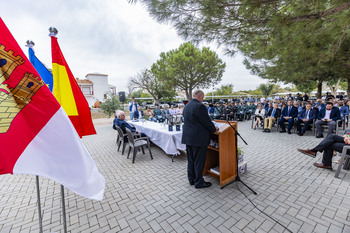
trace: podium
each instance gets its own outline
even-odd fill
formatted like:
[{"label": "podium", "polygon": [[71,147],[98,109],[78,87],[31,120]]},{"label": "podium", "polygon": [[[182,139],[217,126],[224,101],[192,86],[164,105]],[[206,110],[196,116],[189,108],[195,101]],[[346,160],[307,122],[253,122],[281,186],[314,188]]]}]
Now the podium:
[{"label": "podium", "polygon": [[[207,151],[207,155],[203,173],[204,176],[208,174],[218,179],[221,187],[225,185],[236,179],[237,175],[237,162],[236,147],[234,131],[226,121],[219,120],[215,120],[215,122],[220,123],[219,131],[216,132],[210,135],[210,139],[218,143],[218,148],[213,147],[209,145]],[[237,122],[230,121],[231,125],[237,130]],[[210,171],[214,168],[219,168],[218,171]]]}]

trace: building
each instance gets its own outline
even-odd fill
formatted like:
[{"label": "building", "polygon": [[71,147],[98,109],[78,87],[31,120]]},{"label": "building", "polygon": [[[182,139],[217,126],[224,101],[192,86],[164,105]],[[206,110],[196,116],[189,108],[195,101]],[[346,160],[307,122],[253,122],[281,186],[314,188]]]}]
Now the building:
[{"label": "building", "polygon": [[76,78],[77,83],[86,99],[90,107],[93,106],[96,101],[94,99],[94,84],[93,82],[89,80]]},{"label": "building", "polygon": [[108,75],[104,74],[96,73],[90,73],[85,76],[86,78],[87,79],[82,79],[76,78],[77,82],[85,97],[89,105],[90,106],[94,106],[95,102],[103,102],[108,96],[109,93],[113,96],[117,95],[116,94],[116,87],[112,85],[108,84]]}]

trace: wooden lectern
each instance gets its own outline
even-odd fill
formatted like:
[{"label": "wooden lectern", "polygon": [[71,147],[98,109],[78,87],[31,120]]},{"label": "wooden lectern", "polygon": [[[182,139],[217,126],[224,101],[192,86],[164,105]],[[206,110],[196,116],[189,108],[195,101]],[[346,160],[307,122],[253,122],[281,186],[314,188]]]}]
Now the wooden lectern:
[{"label": "wooden lectern", "polygon": [[[219,179],[220,186],[224,186],[237,178],[237,158],[236,151],[235,132],[227,122],[222,120],[215,120],[215,122],[220,123],[219,131],[211,134],[210,138],[214,141],[218,143],[218,148],[213,147],[209,145],[207,151],[207,155],[203,173],[204,176],[208,174]],[[216,167],[219,166],[219,175],[209,170]],[[237,122],[230,121],[231,125],[237,130]]]}]

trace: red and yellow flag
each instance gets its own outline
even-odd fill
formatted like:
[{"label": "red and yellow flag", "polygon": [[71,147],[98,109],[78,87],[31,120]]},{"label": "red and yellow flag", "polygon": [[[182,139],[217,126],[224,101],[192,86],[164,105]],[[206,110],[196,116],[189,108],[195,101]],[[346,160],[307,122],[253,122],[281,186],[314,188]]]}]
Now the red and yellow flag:
[{"label": "red and yellow flag", "polygon": [[96,134],[92,121],[91,116],[90,108],[73,75],[62,53],[60,48],[56,37],[52,36],[51,35],[52,56],[53,84],[53,93],[54,95],[65,111],[70,119],[80,137],[87,135]]}]

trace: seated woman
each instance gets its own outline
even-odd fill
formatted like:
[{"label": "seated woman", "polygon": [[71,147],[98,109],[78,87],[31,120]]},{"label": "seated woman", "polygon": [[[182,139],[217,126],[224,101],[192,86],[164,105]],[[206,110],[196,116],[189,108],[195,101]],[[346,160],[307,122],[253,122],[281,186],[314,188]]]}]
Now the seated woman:
[{"label": "seated woman", "polygon": [[152,110],[151,111],[150,107],[147,107],[147,109],[145,113],[145,118],[151,121],[157,122],[157,120],[154,116],[154,114]]},{"label": "seated woman", "polygon": [[254,120],[254,124],[253,129],[255,130],[257,125],[260,123],[261,125],[262,123],[266,113],[265,109],[262,106],[262,104],[258,104],[258,107],[255,112]]}]

